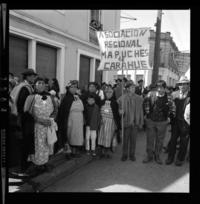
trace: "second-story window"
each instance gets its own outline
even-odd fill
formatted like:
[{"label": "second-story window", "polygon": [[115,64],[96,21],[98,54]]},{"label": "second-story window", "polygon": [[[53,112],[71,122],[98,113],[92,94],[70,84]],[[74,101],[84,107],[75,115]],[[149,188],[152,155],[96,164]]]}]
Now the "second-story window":
[{"label": "second-story window", "polygon": [[91,10],[91,17],[90,26],[97,30],[102,30],[101,17],[101,10]]}]

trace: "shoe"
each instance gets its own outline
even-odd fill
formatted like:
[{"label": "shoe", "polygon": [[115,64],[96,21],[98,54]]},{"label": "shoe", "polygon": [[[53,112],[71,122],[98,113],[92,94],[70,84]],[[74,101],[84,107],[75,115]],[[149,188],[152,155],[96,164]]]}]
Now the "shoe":
[{"label": "shoe", "polygon": [[108,154],[106,154],[105,157],[106,158],[108,159],[112,157]]},{"label": "shoe", "polygon": [[86,150],[86,154],[89,155],[90,155],[90,151],[88,150]]},{"label": "shoe", "polygon": [[163,164],[163,163],[159,156],[158,156],[156,157],[155,158],[155,162],[161,165]]},{"label": "shoe", "polygon": [[77,153],[73,156],[76,158],[80,158],[81,156],[81,154],[79,153]]},{"label": "shoe", "polygon": [[49,164],[46,164],[44,165],[45,169],[46,172],[51,172],[54,168],[54,166]]},{"label": "shoe", "polygon": [[70,160],[72,158],[70,154],[65,154],[65,156],[66,160]]},{"label": "shoe", "polygon": [[129,159],[132,161],[136,161],[136,157],[135,156],[131,156]]},{"label": "shoe", "polygon": [[99,156],[100,159],[105,158],[105,154],[102,154],[102,152]]},{"label": "shoe", "polygon": [[174,160],[170,158],[167,158],[167,160],[165,162],[166,165],[168,165],[172,164]]},{"label": "shoe", "polygon": [[121,161],[126,161],[128,157],[126,156],[122,156]]},{"label": "shoe", "polygon": [[153,157],[151,157],[147,156],[143,161],[143,163],[148,163],[153,161]]},{"label": "shoe", "polygon": [[95,151],[92,151],[92,156],[95,157],[96,155]]},{"label": "shoe", "polygon": [[178,166],[182,166],[183,165],[183,161],[177,160],[176,159],[175,165]]}]

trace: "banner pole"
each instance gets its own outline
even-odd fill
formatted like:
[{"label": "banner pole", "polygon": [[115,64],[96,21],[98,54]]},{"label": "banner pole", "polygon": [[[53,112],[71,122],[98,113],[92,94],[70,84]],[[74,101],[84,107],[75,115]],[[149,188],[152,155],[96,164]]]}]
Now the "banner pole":
[{"label": "banner pole", "polygon": [[[124,99],[123,94],[124,96],[124,89],[123,91],[124,87],[124,82],[122,77],[122,120],[121,119],[122,127],[122,145],[123,145],[124,131],[124,112],[123,114],[124,110]],[[123,62],[124,61],[122,56],[122,76],[124,75]]]}]

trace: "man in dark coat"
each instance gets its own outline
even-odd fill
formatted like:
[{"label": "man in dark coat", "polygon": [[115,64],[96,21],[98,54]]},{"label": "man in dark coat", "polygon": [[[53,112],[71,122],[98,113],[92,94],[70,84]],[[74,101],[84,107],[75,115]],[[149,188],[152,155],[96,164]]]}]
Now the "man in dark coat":
[{"label": "man in dark coat", "polygon": [[135,90],[135,92],[136,94],[144,97],[148,92],[146,88],[144,88],[143,81],[142,79],[138,81],[138,85]]},{"label": "man in dark coat", "polygon": [[18,115],[19,123],[22,129],[22,137],[20,142],[21,146],[21,171],[24,172],[28,168],[28,164],[27,160],[29,152],[29,146],[27,143],[31,142],[30,141],[27,141],[25,129],[26,131],[26,129],[25,125],[27,121],[24,112],[24,105],[26,100],[29,95],[33,93],[34,89],[33,91],[32,84],[34,83],[35,77],[37,74],[31,69],[27,69],[26,71],[22,73],[24,82],[22,82],[12,90],[11,95],[11,97],[14,96]]},{"label": "man in dark coat", "polygon": [[176,147],[178,138],[180,138],[180,149],[177,156],[175,163],[176,166],[181,166],[184,162],[187,151],[187,149],[189,138],[189,126],[185,120],[184,118],[184,114],[186,106],[190,103],[190,99],[189,88],[190,81],[186,78],[188,77],[182,76],[184,77],[181,77],[178,83],[177,83],[179,87],[179,91],[173,93],[172,96],[173,99],[176,107],[176,110],[175,117],[172,122],[172,133],[171,138],[169,142],[168,149],[168,157],[165,164],[169,165],[173,163],[175,157],[176,151]]}]

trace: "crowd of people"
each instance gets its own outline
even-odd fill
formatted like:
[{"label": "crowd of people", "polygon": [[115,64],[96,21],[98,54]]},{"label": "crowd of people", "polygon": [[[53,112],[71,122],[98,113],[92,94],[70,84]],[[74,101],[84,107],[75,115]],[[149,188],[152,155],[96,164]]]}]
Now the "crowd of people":
[{"label": "crowd of people", "polygon": [[[48,163],[50,156],[56,154],[61,153],[65,154],[67,160],[79,157],[84,153],[93,157],[109,158],[117,145],[122,143],[122,148],[121,161],[125,162],[128,158],[132,161],[136,160],[135,152],[137,141],[137,136],[139,131],[146,131],[146,156],[142,163],[148,163],[154,160],[161,165],[163,162],[160,156],[162,150],[168,124],[171,124],[171,137],[167,147],[168,159],[164,162],[168,165],[172,164],[175,160],[175,165],[180,166],[184,163],[187,154],[189,140],[190,112],[190,81],[185,77],[181,77],[176,88],[166,86],[166,81],[160,80],[154,85],[144,88],[143,80],[138,81],[138,86],[132,80],[122,79],[117,79],[115,85],[103,83],[100,85],[95,82],[89,82],[87,89],[81,90],[77,80],[73,80],[68,83],[66,87],[66,93],[61,95],[57,79],[45,79],[39,76],[31,68],[22,73],[23,81],[21,82],[10,73],[9,78],[9,120],[8,165],[10,169],[18,164],[21,168],[21,173],[26,176],[35,175],[39,173],[52,170],[52,167]],[[178,141],[179,143],[179,149],[177,157],[175,158]]]}]

